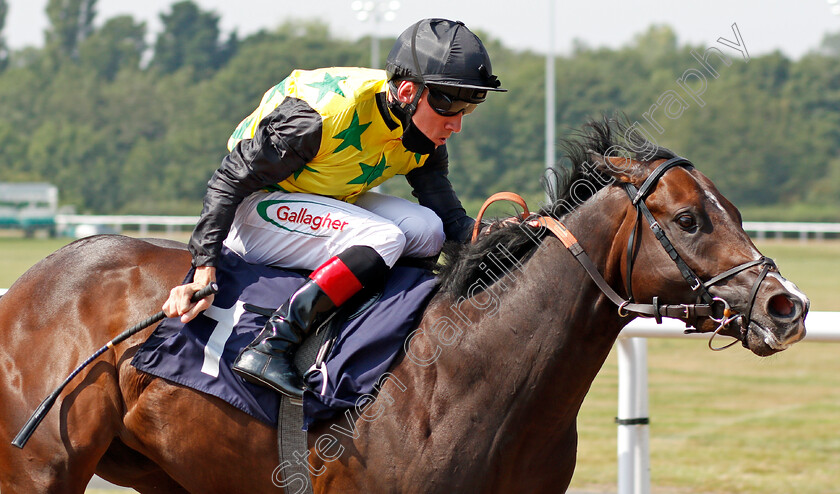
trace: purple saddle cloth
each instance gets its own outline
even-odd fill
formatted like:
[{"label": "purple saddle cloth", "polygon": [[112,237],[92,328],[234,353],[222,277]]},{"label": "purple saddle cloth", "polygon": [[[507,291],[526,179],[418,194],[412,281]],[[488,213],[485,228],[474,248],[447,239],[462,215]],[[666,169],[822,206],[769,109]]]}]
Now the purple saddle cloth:
[{"label": "purple saddle cloth", "polygon": [[[246,304],[273,310],[280,306],[307,279],[301,273],[247,263],[229,250],[224,249],[216,272],[219,289],[212,307],[185,325],[177,318],[166,319],[158,326],[133,358],[132,365],[142,371],[217,397],[267,424],[276,426],[280,395],[272,390],[246,382],[232,372],[231,365],[241,349],[255,338],[269,317],[246,309]],[[309,389],[303,394],[304,431],[315,421],[328,419],[354,406],[361,396],[374,393],[377,382],[403,350],[404,341],[418,323],[424,309],[437,287],[436,278],[427,268],[398,265],[391,270],[391,274],[373,304],[351,299],[338,315],[336,340],[324,361],[328,378],[325,383],[321,372],[308,373],[306,379]]]}]

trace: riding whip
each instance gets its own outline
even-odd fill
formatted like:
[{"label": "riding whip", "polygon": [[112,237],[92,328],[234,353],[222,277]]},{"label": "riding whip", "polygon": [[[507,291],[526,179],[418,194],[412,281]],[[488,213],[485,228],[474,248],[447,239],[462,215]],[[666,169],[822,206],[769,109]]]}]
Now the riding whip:
[{"label": "riding whip", "polygon": [[[62,390],[88,365],[105,352],[140,331],[166,318],[165,312],[161,311],[156,314],[135,325],[116,336],[93,354],[70,374],[39,406],[13,440],[12,445],[22,449],[48,412],[52,407]],[[191,302],[196,302],[210,295],[219,292],[217,283],[211,283],[192,295]]]}]

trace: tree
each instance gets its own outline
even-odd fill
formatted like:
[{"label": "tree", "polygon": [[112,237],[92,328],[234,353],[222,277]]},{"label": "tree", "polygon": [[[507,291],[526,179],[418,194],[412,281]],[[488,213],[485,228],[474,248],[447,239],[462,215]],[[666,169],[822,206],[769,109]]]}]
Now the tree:
[{"label": "tree", "polygon": [[50,25],[45,34],[47,49],[59,59],[77,59],[79,46],[93,31],[93,21],[96,14],[95,10],[96,0],[49,0],[46,10]]},{"label": "tree", "polygon": [[840,57],[840,33],[833,33],[824,35],[817,53],[834,58]]},{"label": "tree", "polygon": [[646,60],[654,61],[676,52],[678,47],[678,41],[676,33],[669,26],[659,25],[652,25],[646,32],[636,35],[630,49],[640,53],[642,58]]},{"label": "tree", "polygon": [[[294,70],[336,66],[365,66],[369,61],[367,44],[335,37],[324,22],[297,20],[242,38],[219,42],[219,16],[199,10],[192,1],[179,2],[163,15],[164,27],[150,65],[142,65],[146,26],[126,15],[109,19],[100,27],[92,28],[94,0],[49,0],[50,20],[49,45],[11,51],[6,69],[0,72],[0,124],[0,180],[52,181],[62,189],[62,200],[90,213],[196,214],[208,179],[227,151],[224,145],[236,124],[251,112],[265,92]],[[714,58],[720,77],[708,77],[702,106],[690,98],[676,80],[688,69],[701,67],[691,52],[703,53],[707,46],[680,45],[673,29],[653,25],[620,49],[589,48],[579,42],[574,51],[556,58],[557,141],[570,136],[589,119],[620,112],[637,122],[659,143],[691,159],[751,219],[840,221],[840,77],[840,35],[827,36],[820,47],[796,61],[776,53],[752,57],[747,64],[735,56],[729,65]],[[522,193],[534,207],[544,198],[539,180],[544,167],[544,54],[509,49],[487,35],[481,35],[493,57],[493,69],[510,93],[493,95],[465,120],[463,131],[449,142],[450,179],[468,211],[474,214],[487,195],[506,189]],[[677,115],[665,113],[661,101],[664,94],[680,94],[688,106]],[[402,179],[386,182],[382,191],[408,196],[410,191]],[[8,0],[0,0],[0,34]],[[663,127],[660,132],[645,116],[646,111]]]},{"label": "tree", "polygon": [[79,47],[79,60],[85,66],[90,67],[102,78],[109,81],[113,80],[120,69],[125,68],[138,68],[146,45],[144,39],[146,30],[145,23],[135,23],[131,16],[118,16],[107,21],[104,26],[90,35]]},{"label": "tree", "polygon": [[152,66],[164,74],[168,74],[185,67],[192,68],[197,78],[205,78],[225,64],[236,49],[237,39],[235,34],[231,36],[227,43],[219,43],[220,30],[218,26],[219,18],[216,14],[200,10],[196,4],[189,0],[173,4],[171,13],[159,15],[164,27],[156,41]]},{"label": "tree", "polygon": [[3,34],[6,16],[8,12],[8,5],[7,0],[0,0],[0,72],[8,65],[9,53],[5,40],[5,36]]}]

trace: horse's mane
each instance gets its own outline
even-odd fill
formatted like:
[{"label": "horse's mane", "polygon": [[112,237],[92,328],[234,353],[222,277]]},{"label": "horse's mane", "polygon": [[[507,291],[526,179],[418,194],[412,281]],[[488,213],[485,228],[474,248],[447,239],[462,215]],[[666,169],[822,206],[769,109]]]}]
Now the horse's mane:
[{"label": "horse's mane", "polygon": [[[541,181],[548,198],[548,204],[540,209],[539,214],[560,219],[583,203],[608,184],[612,183],[614,179],[597,171],[592,164],[592,155],[613,156],[624,156],[635,160],[646,161],[671,158],[675,156],[673,152],[645,139],[638,130],[633,132],[625,117],[604,117],[599,120],[590,120],[568,138],[561,141],[561,149],[566,162],[545,171]],[[441,291],[458,295],[466,295],[472,286],[489,286],[511,269],[529,258],[547,233],[544,229],[531,228],[520,225],[503,225],[498,219],[483,227],[491,229],[491,233],[482,236],[474,243],[465,244],[449,243],[445,244],[442,258],[444,262],[437,268]]]}]

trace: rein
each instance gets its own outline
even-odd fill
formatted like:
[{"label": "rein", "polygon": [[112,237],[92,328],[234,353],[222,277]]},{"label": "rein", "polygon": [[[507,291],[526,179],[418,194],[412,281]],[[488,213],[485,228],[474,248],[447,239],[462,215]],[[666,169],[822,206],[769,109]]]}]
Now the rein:
[{"label": "rein", "polygon": [[[655,187],[661,177],[670,169],[677,166],[693,167],[690,161],[681,157],[674,157],[662,163],[649,175],[638,189],[630,183],[621,184],[637,211],[636,223],[628,240],[626,282],[628,300],[621,297],[606,281],[574,236],[562,222],[550,216],[531,215],[524,200],[516,194],[508,192],[495,193],[483,205],[476,220],[472,238],[473,243],[478,236],[482,216],[491,203],[501,200],[509,200],[521,206],[524,211],[520,218],[530,226],[546,228],[559,239],[581,265],[602,292],[618,307],[618,315],[626,318],[631,312],[644,317],[652,317],[661,325],[663,317],[673,318],[685,321],[686,327],[695,326],[698,318],[707,317],[719,324],[713,333],[708,346],[713,350],[723,350],[740,341],[746,347],[746,336],[756,295],[761,284],[770,270],[776,267],[772,259],[765,257],[743,263],[715,276],[704,283],[685,262],[676,250],[646,205],[645,200]],[[676,266],[696,296],[696,303],[669,305],[659,304],[657,295],[653,297],[651,304],[637,303],[633,301],[631,281],[636,237],[641,217],[645,218],[654,235]],[[725,299],[711,295],[708,288],[749,268],[761,264],[762,269],[751,290],[745,314],[734,313]],[[740,339],[722,347],[713,347],[714,337],[736,320],[740,322]]]}]

